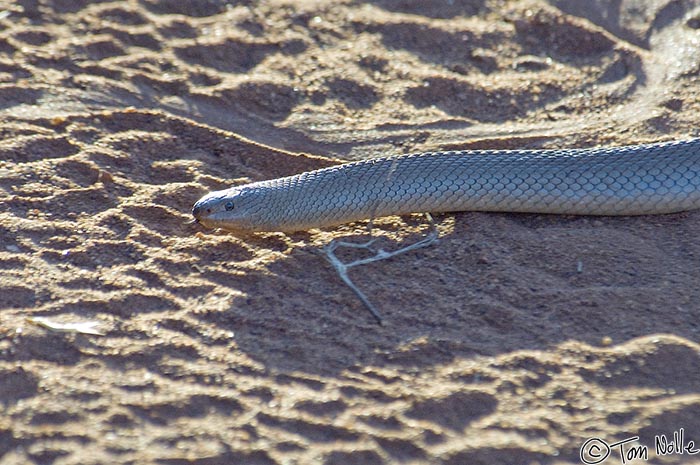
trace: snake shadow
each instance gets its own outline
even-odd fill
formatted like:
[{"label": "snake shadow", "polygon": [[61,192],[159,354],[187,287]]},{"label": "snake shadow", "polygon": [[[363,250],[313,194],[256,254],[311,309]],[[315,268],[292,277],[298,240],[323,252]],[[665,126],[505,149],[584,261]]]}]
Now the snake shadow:
[{"label": "snake shadow", "polygon": [[[494,355],[521,350],[545,350],[571,339],[598,346],[609,337],[615,344],[649,334],[668,333],[694,340],[700,328],[691,302],[700,301],[698,258],[700,250],[693,233],[700,225],[700,212],[652,217],[601,218],[542,215],[457,213],[453,230],[442,236],[437,244],[349,271],[352,279],[384,315],[384,325],[378,325],[354,293],[340,279],[317,246],[294,247],[285,259],[276,261],[259,270],[238,274],[217,273],[206,276],[214,283],[243,290],[226,312],[203,312],[197,317],[224,330],[234,332],[238,348],[267,367],[281,372],[336,373],[354,366],[396,366],[411,368],[440,365],[455,359]],[[293,238],[305,239],[304,233]]]}]

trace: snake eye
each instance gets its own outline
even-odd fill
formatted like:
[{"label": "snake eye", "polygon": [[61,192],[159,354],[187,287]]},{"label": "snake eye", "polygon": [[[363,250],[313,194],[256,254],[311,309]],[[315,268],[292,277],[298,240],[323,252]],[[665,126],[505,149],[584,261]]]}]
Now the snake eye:
[{"label": "snake eye", "polygon": [[234,206],[234,203],[231,201],[227,201],[225,205],[225,209],[226,211],[230,211],[233,210]]}]

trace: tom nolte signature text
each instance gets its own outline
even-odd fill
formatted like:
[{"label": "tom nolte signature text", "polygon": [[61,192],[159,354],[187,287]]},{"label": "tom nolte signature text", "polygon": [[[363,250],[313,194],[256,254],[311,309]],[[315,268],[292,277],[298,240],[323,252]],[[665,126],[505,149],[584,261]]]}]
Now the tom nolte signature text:
[{"label": "tom nolte signature text", "polygon": [[[580,450],[580,460],[587,465],[601,464],[609,458],[613,451],[617,451],[621,463],[626,464],[634,460],[649,460],[649,450],[648,446],[633,443],[638,440],[639,436],[635,436],[609,444],[599,438],[589,438],[582,446]],[[693,440],[686,440],[684,427],[672,433],[670,439],[666,434],[656,435],[654,441],[654,451],[657,456],[674,455],[694,455],[700,453],[700,449]]]}]

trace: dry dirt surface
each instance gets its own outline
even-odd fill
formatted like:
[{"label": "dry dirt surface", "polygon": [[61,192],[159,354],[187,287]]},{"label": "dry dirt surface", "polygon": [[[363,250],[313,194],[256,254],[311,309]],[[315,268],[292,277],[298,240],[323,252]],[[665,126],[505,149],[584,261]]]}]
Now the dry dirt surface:
[{"label": "dry dirt surface", "polygon": [[[581,444],[594,437],[609,444],[637,436],[636,446],[649,446],[648,458],[626,463],[700,463],[700,453],[655,454],[654,437],[680,431],[700,449],[700,212],[651,217],[603,218],[471,213],[437,216],[440,243],[350,272],[354,280],[384,314],[386,324],[379,327],[320,252],[332,238],[365,235],[364,223],[292,234],[270,233],[242,237],[188,223],[192,204],[208,191],[369,157],[438,149],[587,147],[700,137],[700,0],[376,0],[305,1],[135,0],[113,2],[80,0],[0,1],[0,464],[149,464],[170,465],[265,464],[578,464]],[[427,229],[419,215],[378,220],[376,226],[388,249],[419,238]],[[51,330],[54,323],[94,323],[100,335]],[[621,463],[618,446],[604,463]]]}]

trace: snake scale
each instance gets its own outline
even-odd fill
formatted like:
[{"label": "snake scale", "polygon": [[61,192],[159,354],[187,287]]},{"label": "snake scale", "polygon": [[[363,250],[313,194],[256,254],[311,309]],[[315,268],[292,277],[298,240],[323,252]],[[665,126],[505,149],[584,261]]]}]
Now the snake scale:
[{"label": "snake scale", "polygon": [[276,179],[257,182],[207,194],[195,203],[192,212],[196,221],[208,227],[217,227],[235,231],[294,231],[334,225],[369,218],[418,212],[489,211],[590,215],[637,215],[670,213],[700,208],[700,139],[608,148],[538,150],[487,150],[432,152],[364,160]]}]

